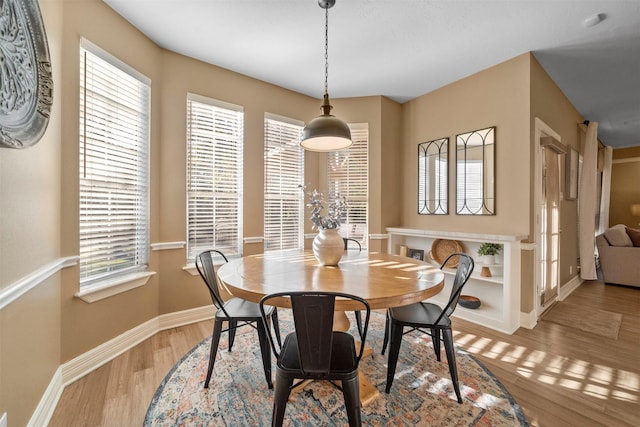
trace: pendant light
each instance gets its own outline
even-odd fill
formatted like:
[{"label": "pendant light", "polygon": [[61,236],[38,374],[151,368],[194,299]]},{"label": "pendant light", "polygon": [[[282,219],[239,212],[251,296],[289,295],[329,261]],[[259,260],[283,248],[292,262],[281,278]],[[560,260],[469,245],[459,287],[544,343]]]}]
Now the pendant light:
[{"label": "pendant light", "polygon": [[335,0],[319,0],[319,6],[325,10],[325,84],[324,101],[321,107],[323,114],[310,121],[304,128],[300,144],[306,150],[321,152],[326,152],[340,150],[348,147],[352,145],[351,134],[349,127],[345,122],[330,114],[332,107],[329,102],[328,87],[328,9],[335,5]]}]

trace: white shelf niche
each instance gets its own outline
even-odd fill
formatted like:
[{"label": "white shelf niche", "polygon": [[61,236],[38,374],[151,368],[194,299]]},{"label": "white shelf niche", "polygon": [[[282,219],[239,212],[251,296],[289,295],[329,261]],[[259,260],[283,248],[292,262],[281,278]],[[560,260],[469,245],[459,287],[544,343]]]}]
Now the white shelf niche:
[{"label": "white shelf niche", "polygon": [[[431,247],[435,239],[457,240],[462,244],[464,253],[471,255],[475,262],[474,272],[463,290],[463,294],[477,296],[481,301],[481,306],[476,309],[468,309],[458,306],[452,316],[461,318],[508,334],[515,332],[520,327],[520,281],[521,275],[520,252],[520,242],[528,237],[524,235],[505,235],[453,232],[404,228],[400,227],[390,227],[386,229],[388,236],[388,253],[398,254],[402,245],[412,249],[424,249],[425,260],[439,266],[430,256]],[[492,277],[484,277],[480,275],[484,265],[477,253],[479,246],[485,242],[503,244],[503,250],[496,263],[489,266]],[[445,289],[430,300],[442,305],[446,304],[450,293],[455,269],[445,269]]]}]

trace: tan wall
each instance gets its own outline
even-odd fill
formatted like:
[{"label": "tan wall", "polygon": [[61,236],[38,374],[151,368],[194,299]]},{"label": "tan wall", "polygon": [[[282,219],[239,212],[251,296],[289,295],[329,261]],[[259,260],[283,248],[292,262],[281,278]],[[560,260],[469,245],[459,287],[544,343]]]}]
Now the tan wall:
[{"label": "tan wall", "polygon": [[[532,159],[536,143],[534,133],[535,129],[534,122],[536,118],[540,119],[552,129],[560,135],[562,144],[568,147],[572,147],[579,151],[581,133],[579,125],[584,119],[539,64],[535,57],[531,56],[531,152]],[[570,282],[577,274],[578,256],[577,201],[562,199],[560,206],[560,227],[562,231],[560,241],[560,282],[561,286]],[[531,311],[524,308],[533,308],[534,300],[533,282],[527,285],[523,282],[523,311]],[[564,157],[563,155],[561,170],[561,191],[565,192]],[[532,176],[531,197],[533,202],[534,192],[533,179],[535,172],[532,164]],[[532,215],[530,225],[530,235],[533,235],[535,215]],[[533,269],[526,277],[531,278],[535,277]],[[531,266],[537,265],[534,261]]]},{"label": "tan wall", "polygon": [[[403,192],[398,190],[403,186],[402,165],[403,155],[402,106],[383,97],[382,108],[382,125],[382,142],[380,151],[379,178],[379,183],[381,190],[376,196],[380,198],[379,202],[380,210],[380,230],[371,232],[385,234],[387,227],[395,226],[401,223],[404,206]],[[378,241],[379,247],[371,244],[371,250],[387,251],[387,240]]]},{"label": "tan wall", "polygon": [[640,204],[640,147],[626,148],[613,150],[613,158],[611,184],[610,205],[609,225],[624,224],[632,228],[640,228],[640,217],[633,216],[629,207],[633,204]]},{"label": "tan wall", "polygon": [[[47,34],[52,66],[54,97],[49,124],[43,137],[35,146],[21,150],[0,148],[0,290],[11,288],[16,282],[58,259],[60,240],[60,166],[59,162],[61,142],[60,133],[62,115],[60,97],[61,88],[62,6],[59,1],[41,1],[40,6]],[[54,275],[12,303],[0,310],[0,415],[6,412],[11,426],[26,425],[60,362],[60,275]]]},{"label": "tan wall", "polygon": [[[404,165],[403,198],[404,202],[402,225],[406,227],[438,230],[503,234],[529,234],[529,164],[530,160],[529,139],[529,55],[522,55],[403,104],[404,136],[403,141]],[[482,216],[455,215],[455,137],[459,134],[492,126],[496,126],[496,216]],[[424,142],[449,136],[449,215],[417,215],[417,144]]]}]

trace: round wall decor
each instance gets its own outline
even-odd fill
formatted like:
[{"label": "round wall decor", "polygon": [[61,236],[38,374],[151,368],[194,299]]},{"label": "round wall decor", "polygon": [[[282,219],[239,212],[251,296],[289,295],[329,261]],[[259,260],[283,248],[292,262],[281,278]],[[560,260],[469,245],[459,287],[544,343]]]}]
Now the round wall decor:
[{"label": "round wall decor", "polygon": [[51,71],[51,62],[45,30],[37,0],[0,0],[0,147],[26,148],[35,144],[41,139],[48,125],[53,98],[53,83]]}]

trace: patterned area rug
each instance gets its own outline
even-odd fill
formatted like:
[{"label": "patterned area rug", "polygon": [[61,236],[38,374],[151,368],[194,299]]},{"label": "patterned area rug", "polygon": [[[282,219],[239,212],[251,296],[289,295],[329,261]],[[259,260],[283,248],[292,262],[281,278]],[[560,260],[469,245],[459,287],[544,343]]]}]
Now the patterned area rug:
[{"label": "patterned area rug", "polygon": [[[394,382],[390,395],[384,392],[386,377],[386,356],[379,355],[384,329],[384,314],[372,313],[367,345],[373,347],[375,354],[361,359],[361,369],[380,392],[380,396],[362,407],[363,426],[529,426],[519,406],[490,371],[468,353],[457,349],[457,361],[463,404],[457,403],[443,349],[440,363],[435,360],[430,336],[415,332],[404,336]],[[264,377],[256,331],[247,327],[238,331],[232,352],[226,351],[227,337],[223,333],[209,390],[203,388],[207,369],[210,337],[198,344],[177,363],[160,385],[147,411],[143,426],[270,426],[274,390],[268,390]],[[327,382],[313,382],[300,391],[292,393],[286,408],[284,426],[341,426],[347,423],[342,393]],[[279,310],[280,323],[283,335],[292,328],[287,310]]]}]

